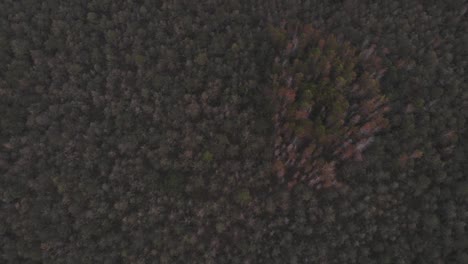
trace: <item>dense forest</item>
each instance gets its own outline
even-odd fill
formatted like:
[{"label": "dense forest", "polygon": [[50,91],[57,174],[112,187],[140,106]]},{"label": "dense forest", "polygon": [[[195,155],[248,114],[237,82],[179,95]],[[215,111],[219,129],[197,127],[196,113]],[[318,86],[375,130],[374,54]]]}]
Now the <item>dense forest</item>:
[{"label": "dense forest", "polygon": [[357,263],[361,264],[468,263],[468,86],[468,4],[463,0],[436,1],[298,0],[283,1],[95,0],[1,0],[0,9],[0,263],[134,263]]}]

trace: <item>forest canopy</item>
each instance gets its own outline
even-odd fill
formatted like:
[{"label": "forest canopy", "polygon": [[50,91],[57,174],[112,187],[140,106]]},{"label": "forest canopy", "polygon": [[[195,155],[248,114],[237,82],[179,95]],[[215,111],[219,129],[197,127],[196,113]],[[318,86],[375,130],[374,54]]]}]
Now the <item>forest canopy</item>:
[{"label": "forest canopy", "polygon": [[60,1],[3,0],[0,5],[0,263],[137,263],[402,263],[468,263],[468,180],[467,145],[468,92],[467,87],[468,7],[463,0],[441,1],[330,1],[308,0],[276,1],[216,1],[83,0]]},{"label": "forest canopy", "polygon": [[274,127],[274,170],[279,178],[289,178],[288,188],[292,188],[298,181],[305,181],[309,186],[328,187],[341,184],[335,178],[335,167],[349,160],[362,161],[363,152],[372,142],[376,133],[387,127],[388,121],[383,114],[390,109],[386,99],[380,92],[378,80],[386,70],[379,65],[379,57],[372,56],[375,46],[363,51],[359,54],[350,46],[349,42],[339,43],[334,35],[327,36],[310,25],[302,27],[283,24],[291,29],[270,29],[274,43],[283,42],[285,47],[275,59],[273,68],[274,96],[273,100],[276,110],[273,117]]}]

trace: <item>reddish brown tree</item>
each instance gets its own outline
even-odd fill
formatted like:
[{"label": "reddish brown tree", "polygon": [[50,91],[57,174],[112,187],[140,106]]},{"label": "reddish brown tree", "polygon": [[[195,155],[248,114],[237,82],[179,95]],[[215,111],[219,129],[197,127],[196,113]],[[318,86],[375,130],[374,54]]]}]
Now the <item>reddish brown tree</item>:
[{"label": "reddish brown tree", "polygon": [[[275,94],[273,99],[276,109],[273,119],[275,123],[275,136],[274,171],[281,181],[287,182],[289,190],[301,180],[315,187],[329,187],[341,185],[336,178],[336,166],[345,161],[359,161],[363,159],[363,153],[373,141],[376,133],[385,128],[389,123],[383,115],[388,109],[386,98],[380,94],[378,78],[386,71],[381,66],[381,60],[374,55],[375,45],[359,53],[348,43],[339,43],[333,35],[328,36],[308,24],[301,29],[294,27],[284,27],[273,30],[275,39],[283,39],[283,56],[276,58],[273,77]],[[294,32],[289,31],[284,28],[292,28]],[[288,40],[285,36],[291,36]]]}]

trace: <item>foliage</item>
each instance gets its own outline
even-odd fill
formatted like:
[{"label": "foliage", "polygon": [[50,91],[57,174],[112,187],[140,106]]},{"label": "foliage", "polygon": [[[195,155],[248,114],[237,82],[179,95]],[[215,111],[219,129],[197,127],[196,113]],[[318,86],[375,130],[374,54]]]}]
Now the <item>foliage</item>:
[{"label": "foliage", "polygon": [[286,178],[290,189],[299,181],[306,181],[310,186],[327,187],[339,184],[335,178],[335,166],[347,160],[362,160],[362,153],[374,139],[374,135],[387,126],[388,122],[383,115],[388,110],[387,101],[380,93],[376,76],[382,70],[376,62],[378,58],[370,56],[373,51],[366,51],[365,58],[360,58],[355,50],[346,42],[340,44],[332,34],[328,36],[309,25],[302,27],[287,25],[289,29],[276,29],[275,34],[289,35],[291,39],[285,44],[286,48],[278,53],[283,55],[276,58],[274,68],[278,69],[273,76],[274,83],[276,112],[273,120],[275,124],[275,162],[276,172],[281,179]]},{"label": "foliage", "polygon": [[[468,151],[466,122],[468,118],[467,69],[467,10],[464,1],[353,1],[215,1],[137,1],[115,0],[60,1],[0,0],[0,263],[432,263],[467,263]],[[296,158],[296,165],[275,156],[275,146],[290,146],[295,135],[297,148],[283,153]],[[321,176],[295,180],[293,171],[314,170]],[[341,188],[310,188],[308,182],[319,178],[315,187],[329,185]],[[300,165],[300,155],[311,155]],[[277,114],[277,123],[270,120]]]}]

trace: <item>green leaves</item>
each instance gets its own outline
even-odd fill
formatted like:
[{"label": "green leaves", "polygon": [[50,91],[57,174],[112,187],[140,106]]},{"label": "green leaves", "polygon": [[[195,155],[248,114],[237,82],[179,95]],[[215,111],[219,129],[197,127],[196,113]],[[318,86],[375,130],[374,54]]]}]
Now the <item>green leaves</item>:
[{"label": "green leaves", "polygon": [[184,176],[181,172],[170,172],[166,175],[163,175],[163,179],[162,190],[166,192],[177,194],[177,193],[181,193],[184,191],[185,183],[186,180]]},{"label": "green leaves", "polygon": [[243,189],[239,191],[238,192],[235,197],[236,202],[242,205],[246,205],[250,203],[252,199],[250,192],[248,189]]},{"label": "green leaves", "polygon": [[219,222],[217,223],[216,223],[215,227],[217,232],[220,233],[224,232],[226,228],[225,224],[223,222]]},{"label": "green leaves", "polygon": [[145,56],[138,54],[139,55],[135,55],[134,59],[136,64],[140,66],[142,66],[146,60]]},{"label": "green leaves", "polygon": [[211,162],[213,159],[213,154],[211,152],[207,150],[207,151],[204,152],[202,156],[202,160],[206,162]]},{"label": "green leaves", "polygon": [[201,53],[196,56],[194,61],[200,66],[203,66],[207,64],[208,62],[208,57],[206,53]]}]

